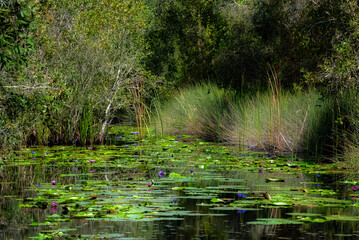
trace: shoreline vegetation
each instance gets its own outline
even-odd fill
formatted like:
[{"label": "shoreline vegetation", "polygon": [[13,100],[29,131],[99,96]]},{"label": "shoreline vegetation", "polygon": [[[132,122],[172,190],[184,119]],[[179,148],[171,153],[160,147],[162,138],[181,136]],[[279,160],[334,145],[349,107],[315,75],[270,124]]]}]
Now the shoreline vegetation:
[{"label": "shoreline vegetation", "polygon": [[139,139],[146,138],[146,133],[153,129],[159,137],[169,134],[191,134],[204,140],[253,149],[257,151],[284,152],[309,158],[338,160],[349,166],[358,166],[359,145],[359,111],[358,92],[359,6],[355,0],[322,0],[317,2],[301,0],[281,1],[246,0],[241,1],[213,0],[179,1],[175,0],[133,1],[97,0],[93,1],[45,0],[12,0],[0,5],[0,149],[9,150],[34,145],[72,145],[76,139],[78,145],[88,146],[105,142],[109,126],[113,123],[137,122]]}]

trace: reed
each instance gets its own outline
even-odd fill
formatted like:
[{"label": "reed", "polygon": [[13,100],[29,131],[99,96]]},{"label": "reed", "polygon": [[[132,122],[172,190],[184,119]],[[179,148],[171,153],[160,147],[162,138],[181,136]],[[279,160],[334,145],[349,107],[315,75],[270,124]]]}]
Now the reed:
[{"label": "reed", "polygon": [[328,110],[333,107],[333,101],[319,102],[320,94],[315,91],[306,91],[294,93],[283,91],[277,78],[273,72],[269,90],[265,92],[258,92],[253,95],[235,97],[234,93],[220,88],[213,84],[196,85],[183,90],[166,102],[160,105],[157,109],[162,109],[155,115],[155,126],[166,134],[181,134],[185,133],[196,135],[206,140],[217,141],[233,145],[237,145],[241,148],[254,147],[259,150],[292,152],[293,155],[306,150],[312,154],[316,150],[319,154],[329,141],[322,141],[329,137],[331,125],[324,124],[323,121],[327,121],[332,116]]}]

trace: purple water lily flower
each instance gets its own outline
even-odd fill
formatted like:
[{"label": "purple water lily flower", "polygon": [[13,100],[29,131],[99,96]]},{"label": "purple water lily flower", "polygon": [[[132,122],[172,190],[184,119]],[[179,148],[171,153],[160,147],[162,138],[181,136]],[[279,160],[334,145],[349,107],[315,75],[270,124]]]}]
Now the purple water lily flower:
[{"label": "purple water lily flower", "polygon": [[37,187],[42,187],[42,185],[38,184]]},{"label": "purple water lily flower", "polygon": [[116,139],[121,139],[122,137],[121,136],[117,136]]},{"label": "purple water lily flower", "polygon": [[175,199],[174,197],[173,202],[178,202],[178,199]]},{"label": "purple water lily flower", "polygon": [[51,206],[55,207],[58,206],[58,203],[54,202],[51,202]]},{"label": "purple water lily flower", "polygon": [[54,185],[56,184],[56,181],[51,181],[51,184]]},{"label": "purple water lily flower", "polygon": [[192,169],[190,169],[190,172],[193,173],[195,171]]},{"label": "purple water lily flower", "polygon": [[90,160],[88,161],[92,163],[96,161],[92,159],[90,159]]},{"label": "purple water lily flower", "polygon": [[177,135],[178,139],[179,138],[183,137],[181,135]]},{"label": "purple water lily flower", "polygon": [[79,168],[77,167],[72,168],[75,170],[76,170]]},{"label": "purple water lily flower", "polygon": [[74,160],[74,162],[78,162],[78,160]]},{"label": "purple water lily flower", "polygon": [[237,193],[237,196],[240,198],[246,198],[247,196],[240,193]]},{"label": "purple water lily flower", "polygon": [[129,145],[124,145],[125,147],[129,147]]},{"label": "purple water lily flower", "polygon": [[322,175],[317,174],[317,177],[320,177]]},{"label": "purple water lily flower", "polygon": [[92,147],[88,147],[89,151],[90,150],[94,149]]},{"label": "purple water lily flower", "polygon": [[51,212],[53,212],[57,210],[58,210],[57,206],[56,208],[51,208]]},{"label": "purple water lily flower", "polygon": [[359,188],[355,186],[350,187],[355,191],[357,191]]},{"label": "purple water lily flower", "polygon": [[163,177],[164,170],[162,170],[158,173],[159,177],[163,178],[164,176]]},{"label": "purple water lily flower", "polygon": [[32,154],[36,154],[36,152],[32,151],[31,152]]},{"label": "purple water lily flower", "polygon": [[131,134],[136,135],[140,134],[138,133],[140,132],[131,132]]},{"label": "purple water lily flower", "polygon": [[248,210],[238,210],[237,213],[243,213],[247,211]]},{"label": "purple water lily flower", "polygon": [[149,182],[148,184],[147,182],[148,187],[151,187],[153,184],[153,182]]}]

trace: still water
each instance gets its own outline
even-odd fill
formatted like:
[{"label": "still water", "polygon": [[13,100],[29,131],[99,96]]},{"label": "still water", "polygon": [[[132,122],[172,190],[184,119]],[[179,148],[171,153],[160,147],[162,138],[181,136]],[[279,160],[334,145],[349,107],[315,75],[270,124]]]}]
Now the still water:
[{"label": "still water", "polygon": [[[8,153],[2,157],[0,181],[0,239],[196,239],[359,239],[359,206],[357,186],[358,174],[342,169],[335,165],[321,165],[309,164],[293,158],[282,158],[270,153],[253,153],[197,140],[186,140],[183,136],[138,143],[115,141],[108,145],[90,147],[68,146],[45,148],[39,147]],[[265,193],[269,194],[270,199],[265,199]]]}]

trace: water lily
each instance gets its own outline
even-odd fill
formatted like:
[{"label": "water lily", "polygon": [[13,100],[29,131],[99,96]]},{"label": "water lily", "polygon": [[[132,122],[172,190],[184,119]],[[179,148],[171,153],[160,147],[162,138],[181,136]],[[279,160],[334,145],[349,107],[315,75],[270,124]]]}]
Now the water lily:
[{"label": "water lily", "polygon": [[140,134],[137,132],[131,132],[131,134],[136,135]]},{"label": "water lily", "polygon": [[32,151],[31,152],[32,154],[36,154],[36,152]]},{"label": "water lily", "polygon": [[90,160],[88,161],[92,163],[96,161],[92,159],[90,159]]},{"label": "water lily", "polygon": [[78,160],[74,160],[74,162],[78,162]]},{"label": "water lily", "polygon": [[317,173],[317,177],[320,177],[319,173],[318,175]]},{"label": "water lily", "polygon": [[247,211],[248,210],[238,210],[237,213],[243,213]]},{"label": "water lily", "polygon": [[359,188],[355,186],[350,187],[355,191],[357,191]]},{"label": "water lily", "polygon": [[162,170],[158,173],[159,177],[163,178],[164,176],[163,177],[164,170]]},{"label": "water lily", "polygon": [[119,136],[116,136],[116,139],[121,139],[123,137]]},{"label": "water lily", "polygon": [[247,196],[240,193],[237,193],[237,196],[240,198],[246,198]]},{"label": "water lily", "polygon": [[175,199],[174,197],[173,202],[178,202],[178,199]]},{"label": "water lily", "polygon": [[129,147],[129,145],[124,145],[125,147]]},{"label": "water lily", "polygon": [[37,187],[42,187],[42,185],[38,184]]},{"label": "water lily", "polygon": [[149,182],[148,184],[147,182],[148,187],[151,187],[153,184],[153,182]]},{"label": "water lily", "polygon": [[190,169],[190,172],[193,173],[195,171],[192,169]]},{"label": "water lily", "polygon": [[54,207],[58,206],[58,203],[54,202],[51,202],[51,205]]},{"label": "water lily", "polygon": [[92,147],[88,147],[89,151],[90,150],[94,149]]},{"label": "water lily", "polygon": [[79,168],[77,167],[72,168],[75,170],[76,170]]},{"label": "water lily", "polygon": [[51,181],[51,184],[54,185],[56,184],[56,181]]},{"label": "water lily", "polygon": [[179,138],[183,137],[181,135],[177,135],[178,139]]}]

